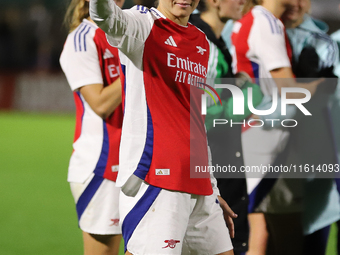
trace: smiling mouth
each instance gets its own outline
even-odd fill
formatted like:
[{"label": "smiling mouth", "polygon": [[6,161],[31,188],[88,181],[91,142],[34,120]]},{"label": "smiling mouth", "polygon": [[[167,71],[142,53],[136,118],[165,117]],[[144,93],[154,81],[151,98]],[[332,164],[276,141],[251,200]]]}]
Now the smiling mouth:
[{"label": "smiling mouth", "polygon": [[288,10],[287,13],[288,14],[292,15],[293,14],[299,13],[298,10]]},{"label": "smiling mouth", "polygon": [[192,5],[188,3],[183,2],[185,3],[174,3],[177,5],[184,8],[189,7]]}]

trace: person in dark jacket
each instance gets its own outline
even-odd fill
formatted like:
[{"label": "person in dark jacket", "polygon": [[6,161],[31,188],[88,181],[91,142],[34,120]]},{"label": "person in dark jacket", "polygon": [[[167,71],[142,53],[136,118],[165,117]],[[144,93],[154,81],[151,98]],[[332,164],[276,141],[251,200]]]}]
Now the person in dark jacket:
[{"label": "person in dark jacket", "polygon": [[[202,30],[207,36],[210,48],[210,54],[207,78],[215,83],[220,83],[237,84],[241,89],[247,101],[249,87],[253,88],[253,98],[254,106],[258,105],[261,101],[263,96],[258,85],[251,83],[251,80],[245,75],[240,73],[235,75],[232,70],[232,57],[221,35],[224,26],[229,19],[237,20],[242,17],[242,6],[245,0],[201,0],[197,8],[201,13],[191,15],[190,22]],[[244,164],[243,160],[241,142],[241,125],[232,126],[228,125],[218,125],[214,128],[212,124],[214,119],[221,119],[237,121],[242,121],[252,113],[246,107],[244,115],[232,115],[232,109],[233,98],[230,91],[225,89],[215,89],[221,98],[222,104],[208,105],[206,120],[206,124],[208,139],[208,143],[211,150],[213,166],[232,167],[237,170]],[[248,239],[249,233],[247,217],[247,212],[248,202],[246,181],[244,174],[236,173],[214,173],[217,178],[218,185],[221,195],[238,216],[234,221],[235,227],[235,237],[232,241],[235,255],[246,253],[248,247]]]}]

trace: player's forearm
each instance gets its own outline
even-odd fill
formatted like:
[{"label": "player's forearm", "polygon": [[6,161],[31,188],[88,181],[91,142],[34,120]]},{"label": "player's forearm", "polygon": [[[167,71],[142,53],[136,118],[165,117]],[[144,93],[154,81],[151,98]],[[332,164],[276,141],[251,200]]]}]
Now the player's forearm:
[{"label": "player's forearm", "polygon": [[[280,94],[281,96],[281,90],[283,87],[302,88],[308,90],[311,94],[312,97],[315,93],[318,86],[323,80],[321,79],[317,80],[307,83],[299,83],[294,80],[294,79],[276,79],[275,81],[277,85]],[[304,93],[300,93],[290,92],[286,94],[286,98],[289,99],[298,99],[305,98],[306,95]]]},{"label": "player's forearm", "polygon": [[[312,96],[315,92],[317,87],[322,81],[323,80],[319,80],[307,83],[300,83],[296,82],[291,69],[290,67],[282,67],[284,68],[279,68],[275,70],[270,71],[271,74],[278,88],[280,95],[281,93],[281,89],[284,87],[295,87],[307,89],[311,94]],[[287,93],[286,97],[290,99],[295,99],[304,98],[305,96],[304,94],[300,93]]]},{"label": "player's forearm", "polygon": [[113,37],[117,37],[122,36],[125,32],[127,23],[123,11],[115,4],[113,0],[90,0],[90,17],[102,30],[108,34]]},{"label": "player's forearm", "polygon": [[117,107],[121,104],[122,100],[121,93],[122,93],[121,88],[120,79],[117,79],[114,83],[109,86],[105,87],[101,95],[100,100],[98,106],[98,112],[103,119],[105,119],[111,115]]},{"label": "player's forearm", "polygon": [[93,111],[99,116],[104,119],[110,116],[117,107],[121,102],[121,88],[120,79],[118,79],[109,86],[105,87],[101,84],[95,84],[84,86],[80,88],[80,92],[90,106]]}]

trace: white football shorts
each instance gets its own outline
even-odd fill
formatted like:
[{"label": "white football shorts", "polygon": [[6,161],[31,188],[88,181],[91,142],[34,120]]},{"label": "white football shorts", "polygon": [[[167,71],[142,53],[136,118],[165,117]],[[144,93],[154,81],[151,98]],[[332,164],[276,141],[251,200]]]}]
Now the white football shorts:
[{"label": "white football shorts", "polygon": [[120,194],[120,211],[123,236],[125,243],[125,248],[131,253],[135,255],[188,254],[204,254],[211,255],[220,253],[233,249],[228,229],[224,220],[223,212],[218,202],[216,193],[210,196],[203,196],[174,191],[170,191],[143,183],[135,197],[126,196],[122,191]]},{"label": "white football shorts", "polygon": [[72,194],[75,200],[80,229],[85,232],[92,234],[107,235],[121,234],[121,229],[119,225],[119,198],[120,188],[115,187],[115,182],[105,179],[100,176],[92,174],[84,183],[70,183]]}]

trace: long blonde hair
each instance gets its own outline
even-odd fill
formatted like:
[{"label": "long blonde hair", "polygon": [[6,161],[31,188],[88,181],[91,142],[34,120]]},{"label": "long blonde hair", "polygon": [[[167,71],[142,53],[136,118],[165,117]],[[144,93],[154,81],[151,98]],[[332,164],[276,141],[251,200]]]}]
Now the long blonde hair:
[{"label": "long blonde hair", "polygon": [[263,2],[263,0],[247,0],[245,3],[242,11],[243,15],[247,13],[256,5],[261,5]]},{"label": "long blonde hair", "polygon": [[83,19],[85,18],[85,19],[89,17],[89,2],[88,2],[84,0],[71,0],[71,1],[66,12],[64,19],[64,24],[66,25],[70,32],[72,31],[79,26]]}]

